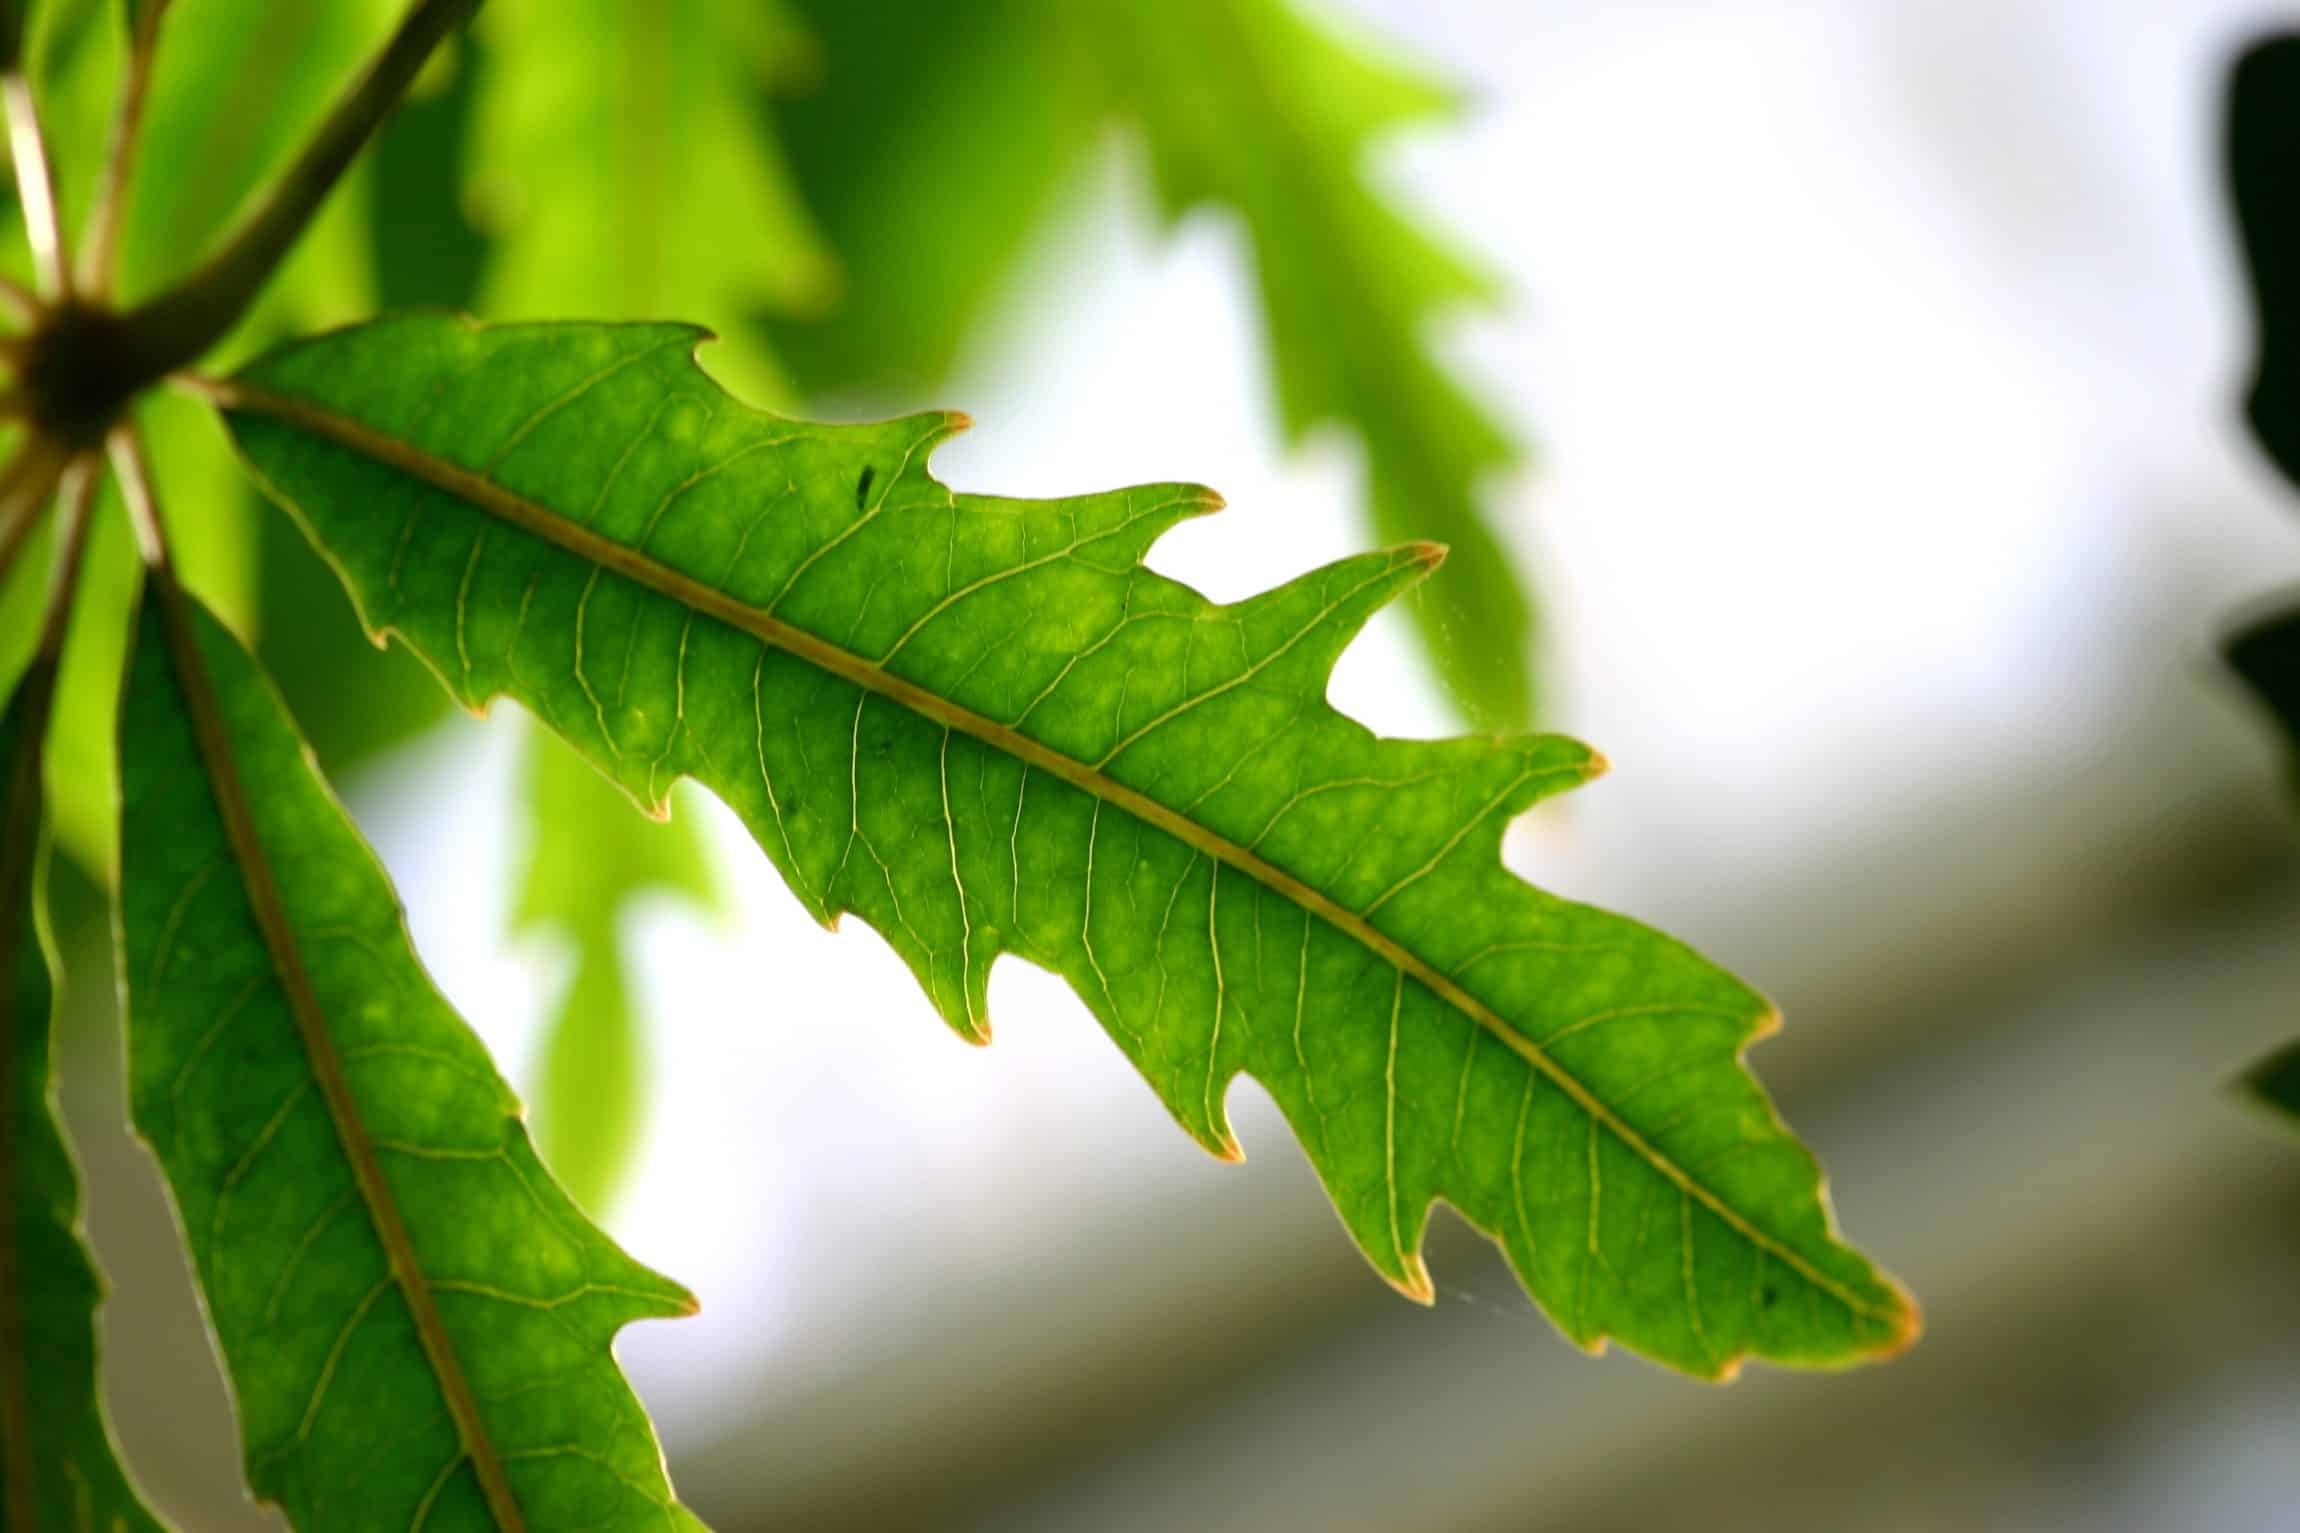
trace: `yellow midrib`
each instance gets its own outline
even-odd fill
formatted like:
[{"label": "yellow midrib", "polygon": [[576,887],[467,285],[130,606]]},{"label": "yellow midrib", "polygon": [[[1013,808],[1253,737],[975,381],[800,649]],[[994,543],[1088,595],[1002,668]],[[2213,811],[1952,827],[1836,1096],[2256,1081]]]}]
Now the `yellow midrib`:
[{"label": "yellow midrib", "polygon": [[[1854,1292],[1741,1214],[1621,1119],[1577,1077],[1462,986],[1366,920],[1301,880],[1158,801],[1087,764],[882,669],[877,664],[744,603],[474,473],[345,416],[239,380],[190,379],[192,385],[225,409],[265,416],[305,430],[415,477],[553,545],[897,703],[947,728],[959,730],[1120,808],[1264,884],[1368,948],[1494,1035],[1639,1158],[1745,1239],[1858,1316],[1885,1321],[1903,1334],[1914,1321],[1906,1305],[1881,1305]],[[1433,1296],[1415,1258],[1406,1257],[1410,1268],[1401,1287],[1425,1303]]]}]

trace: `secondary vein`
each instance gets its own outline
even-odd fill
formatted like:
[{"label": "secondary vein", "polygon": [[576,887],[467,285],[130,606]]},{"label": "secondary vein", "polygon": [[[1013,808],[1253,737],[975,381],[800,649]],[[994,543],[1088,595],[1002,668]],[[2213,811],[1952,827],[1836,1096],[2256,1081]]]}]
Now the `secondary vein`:
[{"label": "secondary vein", "polygon": [[503,1533],[525,1533],[524,1519],[455,1348],[353,1093],[262,842],[194,626],[191,604],[169,564],[139,450],[121,432],[114,437],[115,456],[144,547],[149,578],[155,587],[171,659],[215,803],[237,863],[250,907],[353,1176],[494,1521]]}]

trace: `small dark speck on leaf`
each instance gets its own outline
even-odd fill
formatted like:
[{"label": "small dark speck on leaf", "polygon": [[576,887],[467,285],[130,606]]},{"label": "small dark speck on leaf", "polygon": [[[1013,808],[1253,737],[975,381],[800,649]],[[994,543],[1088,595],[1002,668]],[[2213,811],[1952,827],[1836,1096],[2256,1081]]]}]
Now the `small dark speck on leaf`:
[{"label": "small dark speck on leaf", "polygon": [[855,491],[855,505],[858,510],[865,508],[867,495],[875,476],[875,465],[865,465],[858,478]]}]

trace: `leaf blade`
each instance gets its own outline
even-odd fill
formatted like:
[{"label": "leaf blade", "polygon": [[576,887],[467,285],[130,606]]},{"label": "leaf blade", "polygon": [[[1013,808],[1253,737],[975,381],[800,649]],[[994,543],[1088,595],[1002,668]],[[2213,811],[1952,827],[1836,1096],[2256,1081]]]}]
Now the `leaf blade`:
[{"label": "leaf blade", "polygon": [[[688,774],[728,801],[819,919],[852,909],[885,935],[955,1030],[985,1038],[988,964],[1009,951],[1063,974],[1189,1132],[1217,1154],[1235,1154],[1221,1097],[1242,1070],[1271,1089],[1375,1269],[1416,1298],[1430,1292],[1418,1251],[1429,1205],[1442,1196],[1498,1241],[1562,1329],[1587,1346],[1609,1336],[1688,1371],[1718,1377],[1746,1354],[1823,1365],[1896,1350],[1916,1332],[1907,1296],[1837,1238],[1812,1166],[1738,1059],[1774,1020],[1764,1001],[1681,946],[1629,921],[1539,893],[1500,868],[1499,837],[1510,816],[1595,772],[1588,749],[1560,738],[1381,741],[1324,703],[1325,674],[1359,626],[1436,562],[1426,545],[1360,556],[1224,609],[1140,565],[1157,534],[1220,501],[1185,485],[1037,503],[954,495],[926,474],[926,453],[963,422],[944,414],[857,428],[801,425],[738,406],[692,363],[696,331],[674,326],[475,326],[410,315],[292,346],[214,391],[257,475],[338,566],[372,632],[397,632],[469,706],[511,694],[651,806]],[[1643,1257],[1656,1218],[1680,1231],[1681,1260]],[[1611,1250],[1641,1253],[1625,1276]]]},{"label": "leaf blade", "polygon": [[0,720],[0,774],[7,796],[0,860],[0,966],[9,1013],[0,1023],[7,1054],[0,1068],[0,1224],[0,1334],[0,1528],[102,1526],[116,1533],[158,1533],[162,1525],[143,1502],[121,1464],[99,1393],[95,1318],[104,1290],[81,1235],[79,1178],[52,1101],[51,1041],[58,966],[46,925],[41,874],[41,741],[54,681],[53,664],[38,662],[19,685]]},{"label": "leaf blade", "polygon": [[241,1413],[251,1487],[302,1527],[405,1527],[425,1518],[508,1529],[701,1526],[672,1500],[652,1434],[607,1348],[628,1320],[689,1312],[693,1301],[586,1225],[536,1162],[509,1090],[415,962],[390,885],[312,767],[285,713],[236,639],[184,596],[173,619],[141,623],[126,696],[121,946],[135,1120],[167,1173]]}]

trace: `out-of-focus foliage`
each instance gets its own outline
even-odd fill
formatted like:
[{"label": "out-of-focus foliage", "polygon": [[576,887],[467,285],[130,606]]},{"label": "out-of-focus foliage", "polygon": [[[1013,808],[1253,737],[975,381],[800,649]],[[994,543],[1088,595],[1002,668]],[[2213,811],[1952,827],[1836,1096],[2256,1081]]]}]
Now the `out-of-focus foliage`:
[{"label": "out-of-focus foliage", "polygon": [[779,104],[797,176],[847,271],[842,299],[819,319],[775,326],[802,392],[906,397],[943,380],[973,319],[1007,275],[1027,233],[1107,125],[1139,141],[1169,217],[1211,207],[1241,220],[1250,238],[1282,417],[1292,439],[1337,424],[1364,448],[1368,518],[1376,539],[1426,538],[1448,544],[1456,555],[1409,606],[1443,683],[1476,726],[1522,728],[1533,713],[1530,606],[1480,500],[1486,481],[1516,459],[1506,432],[1434,356],[1432,327],[1460,305],[1490,299],[1490,285],[1371,184],[1371,154],[1390,134],[1449,115],[1452,94],[1359,41],[1346,42],[1284,0],[1120,0],[1083,7],[1058,0],[971,0],[952,6],[905,0],[801,0],[824,55],[819,86]]},{"label": "out-of-focus foliage", "polygon": [[636,1012],[620,928],[649,894],[679,896],[704,906],[716,901],[715,885],[691,816],[661,822],[633,813],[629,797],[555,737],[540,728],[528,734],[524,783],[532,826],[515,908],[515,929],[558,938],[571,947],[572,968],[548,1025],[535,1092],[538,1137],[546,1160],[577,1202],[595,1211],[609,1206],[641,1139],[647,1090],[646,1045]]},{"label": "out-of-focus foliage", "polygon": [[[2300,35],[2262,41],[2239,59],[2230,88],[2226,148],[2231,190],[2254,297],[2259,336],[2246,412],[2260,445],[2290,483],[2300,488]],[[2228,639],[2228,660],[2276,718],[2289,744],[2300,749],[2300,608],[2257,618]],[[2259,1100],[2300,1120],[2300,1044],[2294,1044],[2244,1073],[2239,1085]]]},{"label": "out-of-focus foliage", "polygon": [[[652,319],[678,314],[721,331],[730,342],[713,360],[732,389],[763,402],[781,397],[780,385],[759,344],[757,321],[765,312],[802,313],[826,303],[835,285],[834,266],[766,128],[764,93],[815,63],[814,46],[778,0],[648,0],[494,0],[478,24],[484,50],[469,162],[474,205],[493,242],[478,308],[492,318],[556,318],[579,314]],[[859,54],[848,65],[867,73],[871,55]],[[923,9],[913,23],[940,29]]]}]

